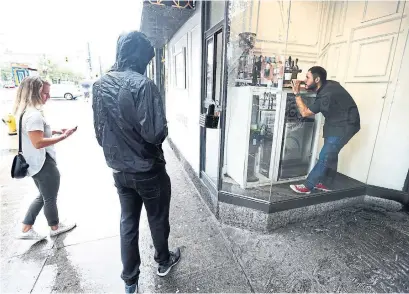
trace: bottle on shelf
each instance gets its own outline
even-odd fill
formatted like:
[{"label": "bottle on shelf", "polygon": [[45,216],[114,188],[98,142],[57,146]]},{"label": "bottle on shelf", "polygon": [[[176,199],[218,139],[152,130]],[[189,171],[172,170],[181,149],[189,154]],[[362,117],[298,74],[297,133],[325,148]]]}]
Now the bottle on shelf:
[{"label": "bottle on shelf", "polygon": [[256,63],[256,57],[255,54],[252,58],[252,64],[251,77],[252,81],[251,83],[252,85],[256,85],[257,81]]},{"label": "bottle on shelf", "polygon": [[[292,64],[291,69],[292,67],[292,73],[291,80],[296,79],[297,79],[298,75],[298,71],[297,67],[294,62],[293,60]],[[298,59],[295,60],[298,62]]]},{"label": "bottle on shelf", "polygon": [[303,71],[299,69],[298,62],[298,57],[295,62],[295,65],[293,67],[293,74],[292,79],[298,79],[298,74],[302,72]]},{"label": "bottle on shelf", "polygon": [[286,59],[284,71],[284,82],[283,80],[284,86],[291,83],[292,73],[292,66],[291,68],[292,60],[290,55],[287,61]]},{"label": "bottle on shelf", "polygon": [[247,59],[243,56],[241,56],[239,60],[238,71],[238,79],[244,79],[245,75],[244,73],[245,69],[245,62],[246,64],[245,59]]},{"label": "bottle on shelf", "polygon": [[261,57],[258,57],[254,55],[252,65],[253,65],[252,72],[252,85],[255,86],[260,84],[260,80],[261,62]]}]

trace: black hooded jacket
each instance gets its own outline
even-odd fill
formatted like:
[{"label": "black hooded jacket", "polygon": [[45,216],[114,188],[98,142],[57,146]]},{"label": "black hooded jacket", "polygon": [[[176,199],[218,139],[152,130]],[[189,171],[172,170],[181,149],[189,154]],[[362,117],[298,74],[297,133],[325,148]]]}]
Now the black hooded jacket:
[{"label": "black hooded jacket", "polygon": [[161,145],[168,134],[167,123],[164,112],[162,100],[158,89],[152,80],[148,79],[144,74],[147,65],[154,56],[154,49],[145,35],[139,32],[132,32],[118,37],[116,61],[111,70],[93,85],[93,103],[94,125],[97,141],[103,149],[108,166],[117,171],[133,173],[153,173],[164,168],[165,162]]}]

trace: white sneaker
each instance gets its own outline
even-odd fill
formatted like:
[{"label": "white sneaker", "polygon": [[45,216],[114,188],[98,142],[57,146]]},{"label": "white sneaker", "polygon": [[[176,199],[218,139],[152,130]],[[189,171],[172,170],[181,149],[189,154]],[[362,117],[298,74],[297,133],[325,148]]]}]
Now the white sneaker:
[{"label": "white sneaker", "polygon": [[16,237],[17,239],[28,240],[33,240],[40,241],[45,239],[46,237],[45,235],[41,235],[37,233],[34,229],[30,229],[30,230],[26,232],[22,232]]},{"label": "white sneaker", "polygon": [[62,224],[64,223],[59,223],[58,225],[58,229],[56,230],[51,230],[50,232],[50,236],[53,237],[54,237],[61,234],[69,231],[75,228],[76,226],[76,224],[75,223],[68,225]]}]

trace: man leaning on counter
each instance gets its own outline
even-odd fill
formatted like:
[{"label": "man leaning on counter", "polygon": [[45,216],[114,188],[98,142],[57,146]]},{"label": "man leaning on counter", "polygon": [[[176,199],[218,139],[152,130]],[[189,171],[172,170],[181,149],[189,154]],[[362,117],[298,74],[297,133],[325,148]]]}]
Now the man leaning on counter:
[{"label": "man leaning on counter", "polygon": [[321,112],[325,118],[325,122],[323,131],[324,143],[319,156],[319,160],[309,174],[304,184],[296,185],[290,185],[290,188],[297,193],[305,194],[309,194],[315,189],[322,191],[331,191],[328,187],[334,180],[337,173],[338,155],[341,150],[360,129],[360,115],[356,103],[352,97],[337,81],[327,80],[327,73],[325,69],[319,66],[315,66],[310,68],[306,75],[305,84],[306,90],[308,90],[316,92],[316,101],[309,107],[305,104],[300,95],[301,80],[292,80],[292,86],[296,99],[297,106],[302,117],[307,117]]}]

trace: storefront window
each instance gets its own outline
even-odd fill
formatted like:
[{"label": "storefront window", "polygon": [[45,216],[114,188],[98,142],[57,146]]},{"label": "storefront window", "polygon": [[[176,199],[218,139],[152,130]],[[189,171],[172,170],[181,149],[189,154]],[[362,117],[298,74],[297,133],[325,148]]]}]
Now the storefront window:
[{"label": "storefront window", "polygon": [[279,121],[283,95],[278,88],[282,87],[286,52],[286,35],[288,23],[288,6],[285,2],[263,1],[231,1],[228,10],[229,17],[228,21],[230,32],[227,47],[227,59],[228,75],[226,116],[225,153],[223,167],[223,191],[269,201],[271,184],[278,176],[278,169],[279,161],[277,157],[281,145],[276,138],[281,131],[282,125]]},{"label": "storefront window", "polygon": [[[205,163],[204,170],[212,182],[216,185],[218,174],[218,162],[219,158],[218,154],[219,138],[219,129],[206,129],[205,132]],[[207,51],[206,66],[206,94],[205,107],[208,107],[209,104],[213,103],[214,75],[214,43],[215,43],[213,39],[208,39],[206,53]]]},{"label": "storefront window", "polygon": [[[323,118],[321,114],[305,117],[300,116],[291,85],[293,79],[303,80],[309,68],[322,62],[321,49],[325,47],[329,39],[328,34],[319,34],[328,17],[323,14],[328,5],[322,2],[244,1],[230,1],[228,11],[229,36],[227,42],[227,71],[228,75],[225,138],[222,187],[224,192],[250,197],[272,202],[285,201],[299,196],[290,189],[289,184],[302,184],[316,162],[322,142],[321,137]],[[316,93],[302,90],[302,97],[308,107],[315,102]]]},{"label": "storefront window", "polygon": [[206,59],[206,100],[208,101],[212,100],[213,86],[213,63],[214,43],[213,39],[209,39],[206,44],[207,46],[206,50],[207,54]]},{"label": "storefront window", "polygon": [[[215,107],[217,112],[220,106],[222,74],[223,40],[223,33],[221,29],[213,35],[209,36],[206,41],[207,46],[206,51],[206,98],[204,102],[204,107],[207,111],[211,105]],[[220,128],[213,129],[208,127],[205,131],[205,152],[204,171],[216,187],[217,184],[219,168]]]}]

